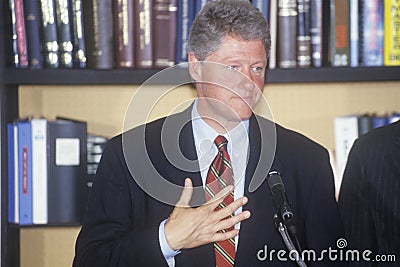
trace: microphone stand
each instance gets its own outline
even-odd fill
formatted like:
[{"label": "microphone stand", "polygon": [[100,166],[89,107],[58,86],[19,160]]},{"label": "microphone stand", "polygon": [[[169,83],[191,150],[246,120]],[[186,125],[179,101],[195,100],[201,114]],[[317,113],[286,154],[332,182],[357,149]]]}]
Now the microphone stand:
[{"label": "microphone stand", "polygon": [[301,259],[301,257],[300,253],[296,248],[291,238],[286,226],[280,217],[276,214],[274,216],[275,227],[276,225],[277,229],[281,236],[290,254],[293,250],[297,253],[294,255],[298,255],[298,257],[296,257],[296,262],[299,267],[307,267],[306,263]]}]

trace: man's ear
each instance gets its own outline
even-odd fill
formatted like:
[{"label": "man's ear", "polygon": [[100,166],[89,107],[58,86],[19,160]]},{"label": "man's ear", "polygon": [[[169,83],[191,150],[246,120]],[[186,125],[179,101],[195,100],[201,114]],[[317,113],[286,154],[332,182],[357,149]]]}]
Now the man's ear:
[{"label": "man's ear", "polygon": [[201,81],[201,63],[198,59],[193,52],[189,52],[188,56],[189,68],[189,72],[191,76],[194,81]]}]

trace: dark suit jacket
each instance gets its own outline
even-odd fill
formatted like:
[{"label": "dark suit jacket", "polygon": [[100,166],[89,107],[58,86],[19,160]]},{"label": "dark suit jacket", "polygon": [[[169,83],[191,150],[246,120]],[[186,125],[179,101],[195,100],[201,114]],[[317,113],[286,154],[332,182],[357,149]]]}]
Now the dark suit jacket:
[{"label": "dark suit jacket", "polygon": [[[350,248],[356,248],[360,250],[369,249],[375,254],[395,254],[398,262],[400,258],[400,121],[384,127],[373,130],[356,140],[350,152],[341,187],[339,198],[339,205],[345,228]],[[375,262],[359,262],[354,266],[396,266],[395,262],[391,265]],[[375,257],[371,254],[370,258]]]},{"label": "dark suit jacket", "polygon": [[[198,171],[192,171],[191,167],[197,165],[197,158],[190,119],[190,109],[167,118],[173,127],[167,127],[165,118],[134,129],[109,141],[103,154],[93,186],[83,225],[77,241],[74,266],[166,266],[159,244],[158,231],[160,222],[168,217],[174,207],[156,200],[145,192],[146,188],[157,187],[161,195],[166,184],[157,180],[152,181],[152,177],[159,175],[175,184],[183,186],[185,177],[191,177],[195,186],[202,186],[201,176]],[[336,240],[343,235],[343,230],[334,196],[334,182],[327,151],[312,141],[301,135],[276,125],[277,144],[275,157],[270,158],[264,150],[273,149],[271,121],[252,115],[249,126],[249,145],[250,152],[245,181],[245,194],[249,200],[243,210],[250,210],[252,216],[241,225],[235,266],[256,266],[268,264],[257,259],[257,253],[267,247],[268,254],[273,250],[271,257],[274,261],[274,266],[284,265],[294,266],[293,262],[277,262],[276,257],[277,250],[286,249],[273,223],[274,207],[268,186],[265,181],[253,194],[248,192],[249,182],[254,175],[266,176],[270,168],[267,162],[273,160],[272,169],[277,170],[281,173],[294,214],[299,238],[303,248],[319,250],[335,247]],[[193,249],[185,249],[175,258],[176,266],[216,266],[212,243]],[[173,165],[181,160],[173,157],[178,147],[191,166],[184,170]],[[176,203],[182,190],[178,189],[173,195],[170,201]],[[144,178],[139,185],[132,177],[132,172],[136,179]],[[204,192],[193,197],[204,198]],[[140,153],[144,148],[146,151],[145,155]],[[160,132],[168,132],[164,136]],[[166,152],[172,149],[174,153]]]}]

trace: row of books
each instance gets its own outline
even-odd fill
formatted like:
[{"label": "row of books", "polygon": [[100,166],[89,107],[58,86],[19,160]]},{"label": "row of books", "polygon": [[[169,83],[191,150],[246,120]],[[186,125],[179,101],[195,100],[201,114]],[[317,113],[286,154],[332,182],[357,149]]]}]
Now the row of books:
[{"label": "row of books", "polygon": [[[26,0],[10,0],[12,47],[12,65],[21,68],[86,68],[101,69],[124,68],[164,68],[187,61],[187,41],[190,27],[197,13],[208,0]],[[387,66],[400,65],[400,3],[396,0],[290,0],[283,1],[273,0],[252,0],[251,2],[262,11],[270,26],[272,41],[269,63],[269,69],[282,68],[334,66]]]},{"label": "row of books", "polygon": [[54,225],[76,225],[81,223],[86,206],[88,194],[86,162],[87,162],[87,128],[86,123],[67,119],[58,119],[51,121],[44,119],[29,119],[25,120],[18,120],[8,124],[8,222],[23,225],[43,224]]},{"label": "row of books", "polygon": [[400,113],[395,112],[389,115],[383,115],[379,116],[375,114],[355,114],[344,116],[334,117],[334,127],[335,149],[336,172],[338,177],[342,177],[349,153],[352,146],[355,140],[360,136],[366,133],[375,128],[381,127],[400,120]]}]

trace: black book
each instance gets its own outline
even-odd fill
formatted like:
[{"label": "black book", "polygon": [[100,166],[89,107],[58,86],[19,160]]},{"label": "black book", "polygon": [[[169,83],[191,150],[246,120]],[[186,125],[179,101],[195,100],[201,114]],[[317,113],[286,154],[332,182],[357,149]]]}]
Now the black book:
[{"label": "black book", "polygon": [[40,4],[42,21],[42,46],[43,54],[45,65],[45,67],[50,68],[59,68],[59,50],[57,34],[56,13],[54,0],[40,0]]},{"label": "black book", "polygon": [[60,67],[67,68],[73,68],[73,63],[72,56],[73,48],[71,30],[70,13],[69,0],[56,0],[56,8],[57,28],[59,49],[60,63]]},{"label": "black book", "polygon": [[73,46],[73,57],[74,67],[79,68],[86,68],[86,52],[84,34],[83,9],[82,0],[72,0],[72,24]]},{"label": "black book", "polygon": [[43,66],[43,61],[41,53],[40,40],[40,24],[41,16],[40,18],[39,0],[24,0],[25,17],[25,21],[27,32],[28,55],[29,61],[29,67],[33,69],[41,69]]},{"label": "black book", "polygon": [[74,225],[82,223],[87,201],[86,171],[87,159],[87,126],[85,122],[81,122],[63,119],[56,119],[58,120],[48,122],[47,136],[48,140],[48,202],[48,223],[52,225],[62,225],[69,224]]},{"label": "black book", "polygon": [[85,36],[87,67],[94,69],[112,69],[114,66],[114,51],[113,28],[113,20],[112,13],[113,15],[112,2],[114,1],[108,0],[86,0],[81,3],[83,3]]}]

